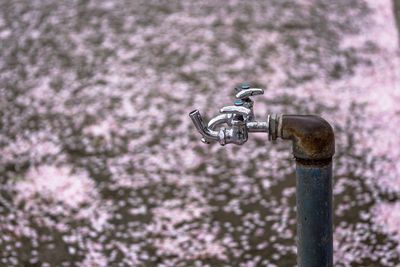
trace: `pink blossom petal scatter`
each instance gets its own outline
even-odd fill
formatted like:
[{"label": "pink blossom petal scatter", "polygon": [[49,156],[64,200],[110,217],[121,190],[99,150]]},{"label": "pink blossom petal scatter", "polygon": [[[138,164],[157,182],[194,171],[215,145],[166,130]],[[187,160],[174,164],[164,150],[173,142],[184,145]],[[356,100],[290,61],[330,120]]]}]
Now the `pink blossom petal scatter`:
[{"label": "pink blossom petal scatter", "polygon": [[37,168],[33,168],[28,171],[25,179],[17,182],[15,188],[17,194],[16,201],[19,202],[25,201],[28,209],[36,205],[30,201],[37,196],[51,202],[58,203],[62,203],[72,209],[76,209],[84,203],[90,203],[95,195],[96,191],[95,185],[93,181],[83,173],[75,174],[77,175],[71,174],[71,169],[65,166],[59,167],[43,165]]},{"label": "pink blossom petal scatter", "polygon": [[254,98],[256,116],[261,119],[272,113],[318,114],[327,119],[335,129],[337,152],[334,159],[335,233],[335,266],[396,266],[400,264],[398,209],[400,186],[399,117],[399,41],[392,1],[355,0],[267,1],[122,1],[54,1],[46,0],[18,1],[4,0],[0,9],[0,149],[0,266],[163,266],[168,267],[205,266],[294,266],[296,259],[296,226],[294,162],[290,143],[280,141],[272,145],[265,134],[252,134],[244,146],[203,145],[188,116],[189,112],[198,107],[207,120],[218,113],[219,107],[233,103],[233,89],[238,83],[247,82],[265,89],[265,94]]}]

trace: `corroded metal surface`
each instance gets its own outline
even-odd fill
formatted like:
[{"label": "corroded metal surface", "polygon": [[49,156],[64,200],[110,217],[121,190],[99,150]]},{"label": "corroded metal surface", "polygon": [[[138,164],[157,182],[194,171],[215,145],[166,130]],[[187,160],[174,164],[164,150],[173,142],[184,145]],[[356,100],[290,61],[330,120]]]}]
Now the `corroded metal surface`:
[{"label": "corroded metal surface", "polygon": [[282,139],[289,139],[293,141],[293,153],[296,158],[314,160],[330,159],[334,155],[335,149],[335,142],[333,130],[329,123],[327,121],[320,117],[312,115],[282,115],[281,121],[282,125],[277,127],[282,131],[277,135],[280,135]]}]

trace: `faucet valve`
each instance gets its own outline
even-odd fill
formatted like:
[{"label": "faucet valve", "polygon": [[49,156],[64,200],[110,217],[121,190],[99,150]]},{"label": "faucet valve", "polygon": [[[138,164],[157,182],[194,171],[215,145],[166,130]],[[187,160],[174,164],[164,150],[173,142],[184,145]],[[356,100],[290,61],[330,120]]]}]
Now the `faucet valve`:
[{"label": "faucet valve", "polygon": [[250,88],[248,89],[244,89],[240,91],[236,94],[236,98],[239,99],[246,99],[250,97],[251,96],[262,95],[264,92],[264,90],[259,88]]},{"label": "faucet valve", "polygon": [[[222,107],[220,110],[220,114],[211,119],[207,125],[205,125],[199,111],[195,110],[189,114],[196,128],[203,137],[202,140],[205,143],[218,142],[222,145],[231,143],[241,145],[247,141],[249,132],[269,132],[269,125],[268,121],[262,122],[254,120],[253,105],[253,100],[249,97],[263,94],[265,90],[258,88],[252,88],[248,85],[245,84],[235,88],[236,94],[235,96],[237,100],[234,103],[234,105]],[[231,128],[219,127],[225,124]]]},{"label": "faucet valve", "polygon": [[226,114],[230,114],[241,115],[244,117],[248,117],[251,113],[251,109],[247,108],[243,106],[226,106],[220,109],[220,113]]}]

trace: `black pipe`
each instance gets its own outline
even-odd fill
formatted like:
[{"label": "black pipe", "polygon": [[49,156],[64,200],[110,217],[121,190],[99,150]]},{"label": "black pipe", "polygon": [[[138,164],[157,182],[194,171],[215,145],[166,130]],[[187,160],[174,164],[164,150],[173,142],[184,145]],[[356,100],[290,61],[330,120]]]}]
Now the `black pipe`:
[{"label": "black pipe", "polygon": [[333,266],[332,219],[332,163],[323,166],[307,165],[297,162],[296,165],[296,193],[297,215],[297,259],[299,267],[310,267]]},{"label": "black pipe", "polygon": [[332,233],[333,229],[332,214],[332,158],[334,154],[335,141],[332,127],[323,119],[317,116],[309,115],[282,115],[269,120],[272,139],[279,137],[293,141],[293,153],[296,160],[296,184],[297,224],[297,262],[299,267],[333,267],[333,238]]}]

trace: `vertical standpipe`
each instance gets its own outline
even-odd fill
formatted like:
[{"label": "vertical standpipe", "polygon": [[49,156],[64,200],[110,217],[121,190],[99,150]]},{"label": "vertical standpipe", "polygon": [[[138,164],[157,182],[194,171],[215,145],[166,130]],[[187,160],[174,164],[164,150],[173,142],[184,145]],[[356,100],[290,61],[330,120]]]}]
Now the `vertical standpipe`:
[{"label": "vertical standpipe", "polygon": [[298,266],[307,266],[311,267],[324,266],[333,266],[332,227],[332,162],[325,165],[306,165],[300,162],[296,162],[296,174],[297,184],[296,193],[297,215],[297,256]]},{"label": "vertical standpipe", "polygon": [[299,267],[333,267],[333,242],[332,233],[333,229],[332,206],[332,158],[334,154],[334,136],[332,128],[325,120],[317,116],[309,115],[282,115],[278,117],[272,117],[269,121],[271,130],[275,129],[276,132],[270,132],[271,139],[280,138],[293,141],[293,154],[296,159],[296,193],[297,215],[297,262]]}]

